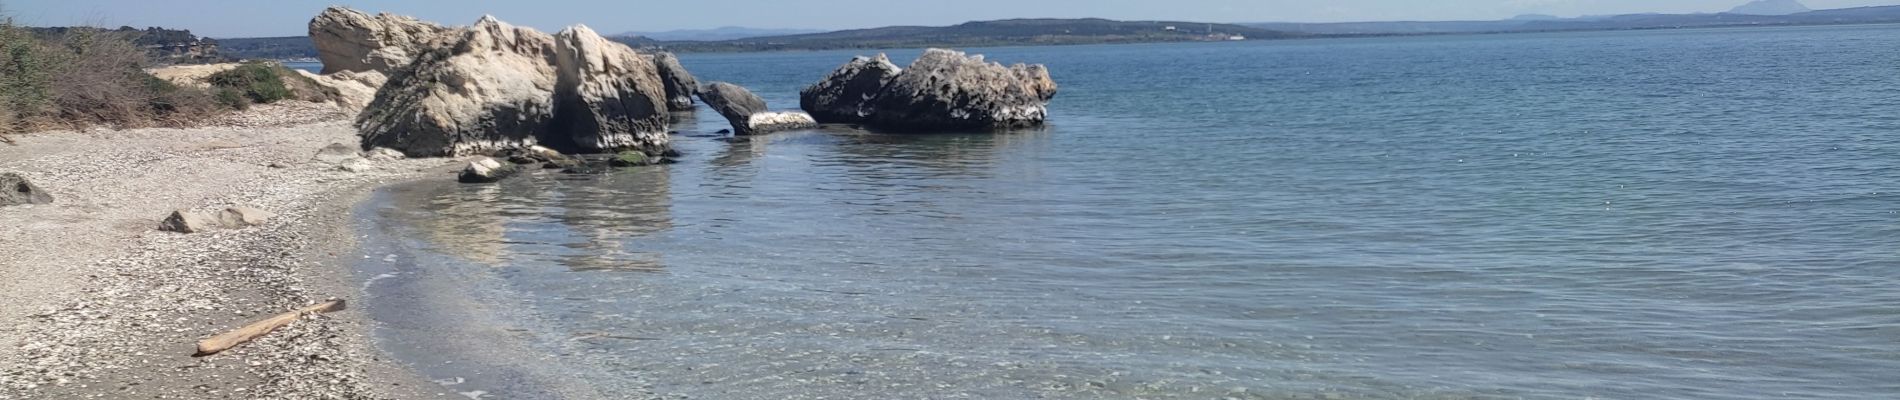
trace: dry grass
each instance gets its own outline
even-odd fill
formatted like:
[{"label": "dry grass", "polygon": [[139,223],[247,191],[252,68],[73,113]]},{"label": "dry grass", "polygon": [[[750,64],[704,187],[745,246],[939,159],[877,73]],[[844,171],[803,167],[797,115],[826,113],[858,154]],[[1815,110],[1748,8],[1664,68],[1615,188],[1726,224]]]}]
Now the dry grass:
[{"label": "dry grass", "polygon": [[95,126],[130,128],[158,126],[191,126],[254,103],[272,102],[288,98],[324,100],[324,93],[311,82],[278,64],[253,64],[214,80],[214,88],[182,87],[144,72],[150,61],[148,54],[119,32],[91,29],[72,29],[57,37],[40,37],[0,20],[0,135],[54,129],[84,129]]}]

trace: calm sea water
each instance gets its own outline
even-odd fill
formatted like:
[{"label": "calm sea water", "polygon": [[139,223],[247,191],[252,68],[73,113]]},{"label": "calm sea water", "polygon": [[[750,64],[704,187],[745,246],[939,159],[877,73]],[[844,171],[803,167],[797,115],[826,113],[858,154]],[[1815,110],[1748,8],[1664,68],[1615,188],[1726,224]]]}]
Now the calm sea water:
[{"label": "calm sea water", "polygon": [[[993,61],[1046,63],[1062,85],[1047,129],[992,135],[893,136],[838,128],[777,134],[740,144],[715,140],[724,122],[706,110],[675,125],[684,163],[592,177],[542,173],[493,185],[420,184],[386,189],[362,208],[370,309],[384,322],[384,346],[470,396],[537,397],[578,382],[584,397],[634,397],[650,392],[698,399],[976,399],[1451,398],[1622,399],[1891,398],[1900,392],[1900,148],[1900,26],[1856,26],[983,49]],[[701,78],[749,86],[778,108],[796,108],[796,93],[855,52],[683,55]],[[902,64],[919,52],[893,51]]]}]

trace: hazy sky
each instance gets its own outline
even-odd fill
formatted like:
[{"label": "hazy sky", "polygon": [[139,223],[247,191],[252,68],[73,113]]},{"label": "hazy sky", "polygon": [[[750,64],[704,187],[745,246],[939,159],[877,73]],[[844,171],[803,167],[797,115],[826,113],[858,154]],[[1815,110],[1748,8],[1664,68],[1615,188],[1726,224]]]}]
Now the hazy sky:
[{"label": "hazy sky", "polygon": [[[581,22],[605,33],[728,26],[835,29],[899,25],[945,25],[974,20],[1028,17],[1097,17],[1132,20],[1160,19],[1217,22],[1279,22],[1500,19],[1531,12],[1564,16],[1650,12],[1686,13],[1723,11],[1748,0],[912,0],[515,0],[509,1],[439,0],[0,0],[0,8],[24,25],[159,26],[190,29],[199,35],[215,37],[290,36],[305,34],[307,20],[328,5],[341,4],[372,12],[388,11],[448,24],[465,25],[487,12],[512,23],[550,30]],[[1900,4],[1900,0],[1804,0],[1807,5],[1817,9]]]}]

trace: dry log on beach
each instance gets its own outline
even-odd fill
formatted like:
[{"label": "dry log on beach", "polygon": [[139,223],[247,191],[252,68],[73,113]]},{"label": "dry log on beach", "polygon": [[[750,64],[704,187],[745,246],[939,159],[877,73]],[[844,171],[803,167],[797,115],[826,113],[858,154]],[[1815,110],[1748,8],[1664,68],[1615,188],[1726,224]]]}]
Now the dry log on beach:
[{"label": "dry log on beach", "polygon": [[206,339],[199,342],[194,357],[202,357],[216,354],[255,339],[293,322],[305,315],[312,314],[333,312],[345,309],[345,302],[341,300],[333,300],[274,316],[268,319],[250,324],[236,330]]}]

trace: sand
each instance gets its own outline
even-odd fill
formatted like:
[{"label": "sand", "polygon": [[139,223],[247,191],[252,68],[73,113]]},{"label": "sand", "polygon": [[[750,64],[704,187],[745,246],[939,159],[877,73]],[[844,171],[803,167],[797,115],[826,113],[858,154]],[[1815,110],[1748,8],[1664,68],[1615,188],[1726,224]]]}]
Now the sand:
[{"label": "sand", "polygon": [[[203,359],[190,357],[196,341],[275,314],[332,298],[354,299],[361,294],[345,258],[355,256],[350,208],[378,185],[423,178],[451,179],[456,159],[381,160],[356,173],[311,159],[318,149],[332,143],[357,143],[346,116],[329,105],[296,102],[260,106],[201,128],[39,133],[16,136],[17,145],[0,145],[0,172],[18,172],[55,197],[53,204],[0,207],[0,399],[138,398],[349,399],[457,397],[380,355],[368,338],[369,323],[359,310],[312,316],[255,342]],[[164,233],[154,228],[173,209],[212,211],[236,205],[259,207],[277,215],[260,227],[193,234]]]}]

